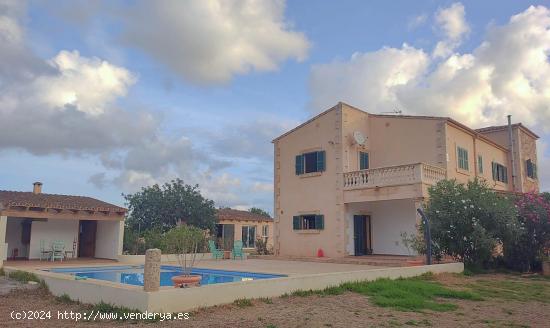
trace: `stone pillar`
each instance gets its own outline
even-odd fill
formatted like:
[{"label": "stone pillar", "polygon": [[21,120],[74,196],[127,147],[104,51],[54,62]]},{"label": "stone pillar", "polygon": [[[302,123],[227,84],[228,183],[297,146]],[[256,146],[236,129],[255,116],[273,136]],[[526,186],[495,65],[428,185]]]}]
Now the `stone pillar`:
[{"label": "stone pillar", "polygon": [[0,216],[0,267],[2,267],[3,261],[7,259],[7,256],[8,246],[6,242],[7,224],[7,216]]},{"label": "stone pillar", "polygon": [[550,260],[543,260],[542,265],[542,271],[544,276],[550,276]]},{"label": "stone pillar", "polygon": [[160,286],[160,275],[161,253],[161,249],[148,249],[145,254],[144,277],[144,291],[149,292],[158,291]]}]

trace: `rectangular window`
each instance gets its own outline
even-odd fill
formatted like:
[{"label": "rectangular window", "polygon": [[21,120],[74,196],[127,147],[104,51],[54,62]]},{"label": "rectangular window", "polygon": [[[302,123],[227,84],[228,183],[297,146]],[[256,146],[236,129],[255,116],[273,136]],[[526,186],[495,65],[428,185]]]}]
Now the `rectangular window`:
[{"label": "rectangular window", "polygon": [[479,173],[483,173],[483,157],[480,155],[478,155],[478,169]]},{"label": "rectangular window", "polygon": [[256,228],[255,226],[243,226],[242,229],[242,237],[243,247],[246,248],[254,248],[255,246],[256,230],[255,232]]},{"label": "rectangular window", "polygon": [[318,151],[312,152],[302,154],[296,156],[295,163],[295,167],[296,175],[300,175],[306,173],[320,172],[325,171],[326,166],[325,163],[325,151]]},{"label": "rectangular window", "polygon": [[322,215],[309,214],[307,215],[293,216],[293,230],[324,230],[324,216]]},{"label": "rectangular window", "polygon": [[537,167],[535,163],[533,163],[531,159],[528,159],[526,162],[526,168],[528,178],[537,179]]},{"label": "rectangular window", "polygon": [[366,152],[359,152],[359,162],[360,170],[369,169],[369,154]]},{"label": "rectangular window", "polygon": [[268,236],[269,230],[269,226],[267,225],[263,225],[262,230],[262,237],[267,238]]},{"label": "rectangular window", "polygon": [[457,151],[458,165],[459,168],[467,171],[469,170],[468,153],[469,152],[465,149],[460,147],[457,147]]},{"label": "rectangular window", "polygon": [[505,183],[508,183],[507,167],[506,167],[501,164],[494,162],[492,162],[492,170],[493,180],[498,181]]}]

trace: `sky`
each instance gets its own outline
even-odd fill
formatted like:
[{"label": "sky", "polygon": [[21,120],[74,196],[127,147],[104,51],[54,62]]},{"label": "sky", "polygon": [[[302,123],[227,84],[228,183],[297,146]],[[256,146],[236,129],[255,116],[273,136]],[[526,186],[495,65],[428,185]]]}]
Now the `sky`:
[{"label": "sky", "polygon": [[376,114],[400,109],[404,114],[449,116],[474,128],[506,124],[506,115],[511,114],[514,122],[521,122],[538,134],[538,163],[542,190],[550,190],[550,109],[550,1],[529,2],[525,1],[290,1],[274,0],[252,1],[211,0],[163,1],[0,1],[0,190],[31,191],[33,181],[44,182],[43,192],[91,196],[124,206],[123,194],[135,193],[142,187],[179,178],[190,184],[198,184],[203,194],[221,206],[245,209],[255,206],[273,211],[273,148],[271,140],[300,123],[342,101]]}]

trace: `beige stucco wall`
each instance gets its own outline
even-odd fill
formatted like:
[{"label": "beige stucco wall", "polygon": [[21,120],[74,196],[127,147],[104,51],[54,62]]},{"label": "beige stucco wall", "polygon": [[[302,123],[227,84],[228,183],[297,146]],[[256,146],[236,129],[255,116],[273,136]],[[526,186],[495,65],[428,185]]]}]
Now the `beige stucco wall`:
[{"label": "beige stucco wall", "polygon": [[[274,142],[275,155],[275,250],[277,254],[308,256],[316,256],[318,248],[322,248],[328,257],[344,256],[345,240],[343,220],[344,213],[343,208],[342,185],[338,178],[337,174],[342,172],[342,150],[340,145],[342,137],[341,120],[341,106],[336,106],[333,110],[329,111],[279,140]],[[305,174],[299,176],[295,175],[295,156],[306,152],[324,150],[326,154],[326,171],[319,173]],[[303,214],[323,214],[325,218],[324,230],[294,231],[292,225],[293,216]]]},{"label": "beige stucco wall", "polygon": [[254,221],[238,220],[221,220],[217,223],[222,224],[234,224],[234,240],[242,240],[242,226],[255,226],[256,237],[255,238],[256,240],[262,237],[263,226],[266,225],[268,226],[268,238],[267,240],[268,248],[273,248],[273,241],[274,229],[273,222],[265,221],[258,222]]},{"label": "beige stucco wall", "polygon": [[[516,162],[516,191],[522,192],[526,192],[535,190],[539,191],[539,181],[527,177],[526,164],[526,159],[531,159],[536,164],[538,164],[537,160],[536,139],[535,137],[516,125],[512,130],[512,135],[514,150],[514,159]],[[508,149],[509,145],[508,129],[501,129],[499,130],[486,132],[482,133],[491,140]],[[511,166],[510,159],[508,159],[508,163],[510,174],[511,176]]]},{"label": "beige stucco wall", "polygon": [[[461,183],[465,183],[477,177],[483,178],[491,187],[497,190],[511,191],[511,167],[508,158],[508,152],[478,137],[477,136],[451,124],[447,124],[446,132],[447,149],[448,149],[447,175],[449,179],[455,179]],[[508,167],[508,183],[505,183],[493,180],[492,173],[492,163],[494,161]],[[469,169],[468,171],[458,168],[458,162],[457,147],[465,148],[468,152]],[[483,156],[483,173],[480,173],[478,169],[478,155]]]}]

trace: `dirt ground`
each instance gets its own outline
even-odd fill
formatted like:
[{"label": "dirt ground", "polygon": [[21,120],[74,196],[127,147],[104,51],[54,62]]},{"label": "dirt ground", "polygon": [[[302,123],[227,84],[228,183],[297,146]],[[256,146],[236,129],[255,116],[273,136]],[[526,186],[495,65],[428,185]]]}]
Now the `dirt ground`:
[{"label": "dirt ground", "polygon": [[[449,300],[460,307],[456,310],[447,312],[404,312],[372,305],[367,297],[359,294],[349,293],[332,296],[312,296],[302,297],[294,296],[264,300],[254,300],[251,305],[245,303],[239,306],[234,304],[203,309],[190,313],[189,320],[150,323],[112,322],[77,322],[57,319],[57,311],[69,311],[82,312],[87,310],[80,305],[62,303],[41,289],[27,290],[17,290],[7,295],[0,296],[0,327],[71,327],[75,326],[92,327],[98,326],[105,327],[248,327],[393,327],[423,326],[444,327],[550,327],[550,300],[545,301],[550,284],[550,280],[541,280],[533,281],[505,275],[486,275],[471,277],[442,275],[435,278],[445,285],[457,289],[465,288],[473,283],[489,281],[497,286],[513,280],[543,286],[543,292],[534,299],[518,294],[517,300],[514,294],[503,297],[484,297],[484,301]],[[37,310],[52,311],[53,318],[49,320],[13,320],[10,316],[13,310]]]}]

